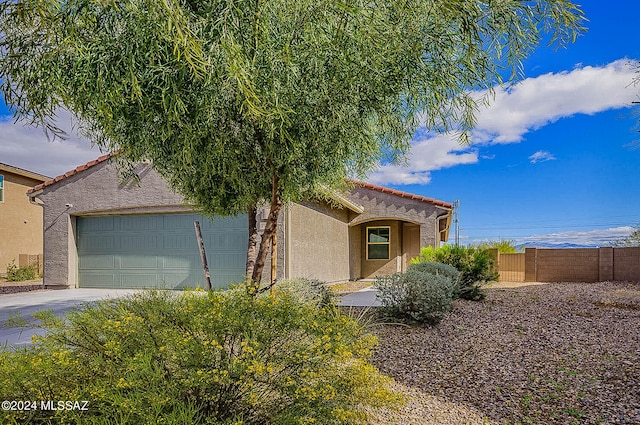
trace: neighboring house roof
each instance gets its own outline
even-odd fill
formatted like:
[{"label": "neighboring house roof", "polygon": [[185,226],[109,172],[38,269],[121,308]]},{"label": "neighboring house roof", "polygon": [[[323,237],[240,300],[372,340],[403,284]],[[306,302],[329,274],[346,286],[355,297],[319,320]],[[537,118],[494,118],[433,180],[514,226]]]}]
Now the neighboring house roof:
[{"label": "neighboring house roof", "polygon": [[48,180],[43,183],[38,185],[27,191],[27,195],[39,191],[46,187],[65,179],[94,166],[107,160],[113,156],[113,153],[109,153],[111,154],[104,155],[83,165],[78,166],[73,170],[67,172],[52,179],[46,178],[50,180]]},{"label": "neighboring house roof", "polygon": [[0,172],[8,172],[28,178],[35,180],[46,181],[50,179],[50,177],[46,176],[30,171],[17,167],[2,163],[0,163]]},{"label": "neighboring house roof", "polygon": [[366,188],[380,192],[390,194],[404,198],[416,200],[429,203],[439,207],[447,208],[448,209],[452,209],[453,205],[447,202],[434,199],[397,190],[369,183],[354,180],[353,183],[357,186]]}]

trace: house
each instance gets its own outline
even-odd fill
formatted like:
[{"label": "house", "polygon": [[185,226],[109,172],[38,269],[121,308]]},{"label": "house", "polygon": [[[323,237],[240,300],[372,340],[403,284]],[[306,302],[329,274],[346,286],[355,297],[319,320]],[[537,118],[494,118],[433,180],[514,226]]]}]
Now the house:
[{"label": "house", "polygon": [[7,265],[15,260],[15,264],[19,265],[20,255],[37,255],[42,253],[43,239],[43,212],[41,207],[31,204],[26,194],[29,189],[50,179],[49,177],[6,164],[0,162],[0,273],[6,273]]},{"label": "house", "polygon": [[[123,181],[108,154],[35,187],[28,193],[33,201],[44,207],[44,284],[50,286],[135,288],[140,287],[188,287],[205,286],[194,228],[194,220],[200,220],[213,286],[218,287],[243,280],[246,258],[248,220],[246,215],[208,219],[200,215],[167,185],[166,181],[146,163],[136,165],[137,180]],[[349,194],[335,196],[335,203],[303,202],[286,206],[280,214],[277,263],[278,277],[306,277],[330,282],[367,278],[404,270],[412,257],[418,255],[421,246],[434,245],[447,240],[451,218],[452,204],[367,183],[358,183]]]}]

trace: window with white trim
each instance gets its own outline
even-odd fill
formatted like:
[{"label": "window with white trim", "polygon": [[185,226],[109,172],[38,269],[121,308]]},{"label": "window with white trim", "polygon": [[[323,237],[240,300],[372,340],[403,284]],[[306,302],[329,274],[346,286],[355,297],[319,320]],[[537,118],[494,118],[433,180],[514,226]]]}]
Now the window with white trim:
[{"label": "window with white trim", "polygon": [[366,236],[367,260],[390,259],[390,226],[380,226],[376,227],[366,227]]},{"label": "window with white trim", "polygon": [[2,175],[0,175],[0,202],[3,202],[4,200],[4,176]]}]

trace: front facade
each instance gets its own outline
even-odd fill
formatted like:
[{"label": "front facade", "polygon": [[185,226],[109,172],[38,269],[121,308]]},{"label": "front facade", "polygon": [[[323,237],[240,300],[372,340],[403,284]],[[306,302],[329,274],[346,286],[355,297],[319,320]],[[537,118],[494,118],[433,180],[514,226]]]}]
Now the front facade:
[{"label": "front facade", "polygon": [[[246,216],[206,218],[196,212],[147,164],[139,164],[135,169],[139,181],[122,181],[107,155],[35,187],[29,196],[44,207],[44,284],[48,286],[135,288],[140,287],[175,288],[205,286],[194,228],[194,220],[200,220],[213,286],[220,287],[243,281],[246,258],[248,220]],[[277,277],[306,277],[331,282],[368,278],[405,270],[409,259],[417,255],[421,246],[436,245],[447,239],[451,213],[451,204],[359,182],[349,194],[335,196],[336,203],[308,202],[289,205],[281,212],[278,233]],[[265,276],[269,274],[270,267],[265,267]]]},{"label": "front facade", "polygon": [[36,256],[43,253],[43,212],[41,207],[31,204],[26,194],[29,189],[48,180],[48,177],[0,162],[0,273],[6,273],[7,265],[14,261],[17,266],[21,255]]}]

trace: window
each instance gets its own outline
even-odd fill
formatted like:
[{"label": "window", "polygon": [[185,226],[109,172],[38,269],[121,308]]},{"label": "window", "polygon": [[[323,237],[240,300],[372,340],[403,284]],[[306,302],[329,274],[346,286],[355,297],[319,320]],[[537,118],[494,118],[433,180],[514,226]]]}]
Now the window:
[{"label": "window", "polygon": [[367,241],[367,260],[390,259],[390,226],[383,226],[381,227],[366,227]]},{"label": "window", "polygon": [[0,202],[3,202],[4,198],[4,176],[2,175],[0,175]]}]

